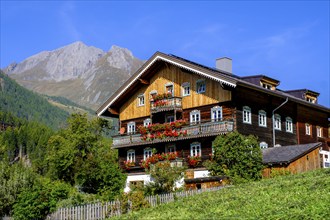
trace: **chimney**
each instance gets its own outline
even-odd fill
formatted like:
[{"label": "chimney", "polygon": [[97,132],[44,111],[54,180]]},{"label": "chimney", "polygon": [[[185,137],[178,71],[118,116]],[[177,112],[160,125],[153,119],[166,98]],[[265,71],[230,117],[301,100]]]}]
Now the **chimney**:
[{"label": "chimney", "polygon": [[232,59],[227,57],[224,57],[216,59],[216,69],[230,73],[232,73]]}]

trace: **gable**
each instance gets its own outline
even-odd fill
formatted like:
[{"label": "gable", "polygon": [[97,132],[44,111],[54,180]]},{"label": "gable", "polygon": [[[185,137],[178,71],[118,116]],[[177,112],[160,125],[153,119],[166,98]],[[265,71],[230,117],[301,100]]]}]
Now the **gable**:
[{"label": "gable", "polygon": [[[173,65],[164,65],[158,68],[147,80],[150,85],[139,85],[137,90],[129,97],[129,99],[122,104],[119,110],[120,116],[120,120],[124,121],[130,119],[150,116],[150,109],[151,93],[156,92],[158,94],[162,94],[166,93],[166,85],[172,85],[174,90],[174,97],[180,97],[182,101],[182,108],[186,109],[191,108],[218,103],[231,100],[231,91],[223,88],[220,83],[197,74],[194,74],[186,70]],[[197,92],[197,82],[200,80],[204,80],[206,85],[206,92],[199,94]],[[182,84],[190,84],[190,96],[182,96]],[[138,99],[139,95],[144,95],[145,104],[142,106],[138,106]]]},{"label": "gable", "polygon": [[129,97],[136,92],[140,88],[139,84],[145,84],[150,83],[144,78],[147,78],[154,74],[157,70],[163,64],[167,65],[170,64],[178,67],[192,73],[209,79],[219,83],[222,85],[226,85],[232,87],[236,87],[236,80],[232,77],[225,74],[222,74],[218,71],[207,68],[189,61],[172,56],[161,53],[157,51],[146,63],[115,92],[97,111],[97,116],[113,116],[113,113],[109,112],[112,108],[114,113],[118,113],[120,107],[124,102]]}]

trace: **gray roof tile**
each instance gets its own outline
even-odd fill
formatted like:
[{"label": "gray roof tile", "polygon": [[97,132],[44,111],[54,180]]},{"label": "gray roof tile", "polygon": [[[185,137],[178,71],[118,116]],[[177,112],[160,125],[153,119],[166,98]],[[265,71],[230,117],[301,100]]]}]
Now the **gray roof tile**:
[{"label": "gray roof tile", "polygon": [[307,144],[293,145],[279,147],[275,147],[264,149],[262,150],[263,158],[263,163],[266,164],[273,164],[290,163],[295,160],[303,156],[317,148],[321,146],[321,143],[311,143]]}]

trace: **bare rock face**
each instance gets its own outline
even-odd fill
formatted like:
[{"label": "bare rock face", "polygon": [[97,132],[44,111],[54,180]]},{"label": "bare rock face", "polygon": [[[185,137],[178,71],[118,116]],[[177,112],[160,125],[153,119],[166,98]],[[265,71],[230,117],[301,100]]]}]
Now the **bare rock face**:
[{"label": "bare rock face", "polygon": [[27,88],[35,91],[39,93],[55,96],[63,96],[81,105],[96,109],[114,92],[115,92],[124,81],[144,63],[133,56],[132,52],[127,49],[116,46],[112,46],[108,53],[102,50],[91,46],[88,46],[81,42],[74,43],[52,51],[44,51],[28,58],[20,63],[13,63],[4,69],[4,72],[14,79],[20,84]]}]

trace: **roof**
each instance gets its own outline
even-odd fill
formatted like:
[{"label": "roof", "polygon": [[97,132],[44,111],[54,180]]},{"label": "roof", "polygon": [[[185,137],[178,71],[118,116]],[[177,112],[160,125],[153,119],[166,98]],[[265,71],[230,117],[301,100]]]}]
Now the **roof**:
[{"label": "roof", "polygon": [[[137,85],[157,72],[157,68],[164,63],[168,63],[202,76],[216,81],[223,85],[235,88],[236,86],[240,86],[250,88],[265,93],[282,98],[289,98],[289,100],[330,113],[330,109],[319,104],[311,103],[280,90],[270,90],[246,81],[246,77],[240,77],[231,73],[202,65],[177,56],[170,54],[165,54],[157,51],[153,56],[144,63],[122,86],[96,111],[98,116],[116,116],[108,111],[111,108],[118,109],[130,96],[133,92],[137,90]],[[260,76],[267,77],[263,75],[257,75],[259,78]]]},{"label": "roof", "polygon": [[290,145],[286,146],[278,147],[267,148],[262,150],[263,158],[263,163],[272,165],[277,164],[288,164],[300,158],[314,150],[320,147],[322,143],[318,142],[319,143],[314,143],[295,145]]},{"label": "roof", "polygon": [[313,96],[318,97],[320,94],[317,92],[311,90],[305,89],[298,89],[296,90],[289,90],[285,91],[285,92],[290,94],[296,97],[300,98],[304,98],[305,93],[306,94],[309,94]]},{"label": "roof", "polygon": [[269,81],[273,83],[277,86],[280,84],[280,81],[275,79],[268,76],[262,75],[255,75],[251,76],[247,76],[243,77],[240,78],[244,80],[252,83],[258,85],[260,84],[260,80],[264,79],[265,80]]}]

